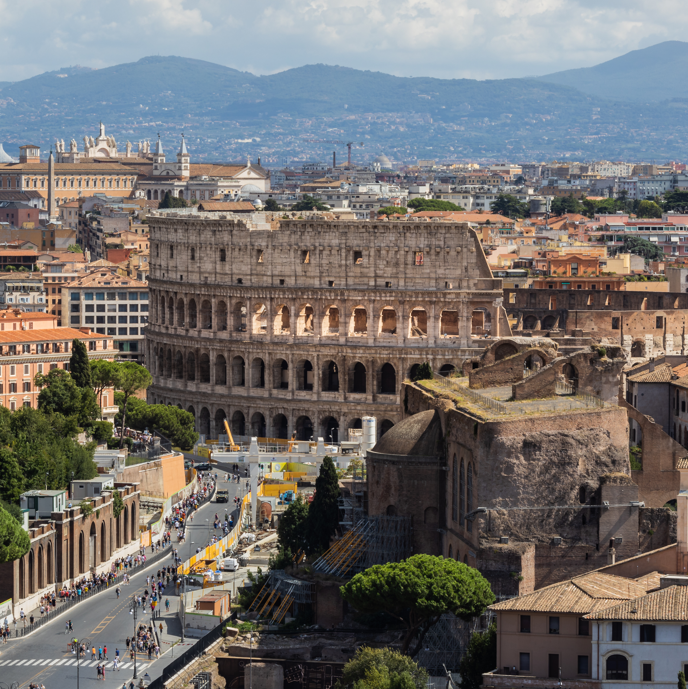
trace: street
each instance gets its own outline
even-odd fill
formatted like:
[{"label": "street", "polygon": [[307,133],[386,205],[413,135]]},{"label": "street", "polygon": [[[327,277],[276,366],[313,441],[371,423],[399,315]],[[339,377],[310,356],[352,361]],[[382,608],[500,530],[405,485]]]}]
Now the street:
[{"label": "street", "polygon": [[[175,529],[171,530],[173,538],[173,548],[168,548],[169,556],[133,574],[128,585],[120,585],[121,594],[118,600],[114,586],[74,607],[29,635],[0,645],[0,681],[8,685],[16,682],[20,688],[28,686],[30,682],[45,685],[46,689],[71,689],[90,686],[98,682],[96,668],[100,661],[91,660],[90,647],[107,646],[109,661],[106,665],[105,678],[98,686],[120,688],[133,677],[134,665],[127,652],[125,640],[134,634],[134,619],[130,612],[132,596],[141,594],[146,586],[146,576],[154,575],[162,567],[172,564],[172,549],[177,546],[181,559],[186,560],[200,547],[204,547],[214,532],[212,526],[216,512],[223,519],[225,511],[234,512],[233,498],[240,490],[240,485],[219,480],[218,487],[229,489],[230,503],[208,502],[198,510],[187,526],[185,543],[176,544]],[[159,676],[165,666],[195,643],[195,638],[181,642],[181,625],[178,619],[179,600],[172,582],[163,594],[160,607],[161,615],[154,620],[160,639],[161,657],[149,663],[147,654],[139,654],[137,661],[137,674],[140,679],[147,673],[152,680]],[[69,646],[74,636],[85,643],[89,649],[88,655],[80,660],[77,683],[77,661]],[[225,575],[227,581],[240,587],[248,571],[244,568],[232,574]],[[150,610],[145,617],[138,607],[136,623],[150,622]],[[120,656],[120,670],[114,670],[112,664],[117,650]],[[65,634],[65,624],[71,618],[74,634]],[[169,613],[165,612],[165,599],[170,601]],[[223,480],[225,473],[218,469],[218,478]]]}]

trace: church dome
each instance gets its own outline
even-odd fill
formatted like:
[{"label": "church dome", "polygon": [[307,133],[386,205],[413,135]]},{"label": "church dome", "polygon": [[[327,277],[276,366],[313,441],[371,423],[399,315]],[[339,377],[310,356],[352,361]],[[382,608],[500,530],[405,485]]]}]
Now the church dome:
[{"label": "church dome", "polygon": [[440,415],[436,410],[430,410],[410,416],[394,426],[382,436],[372,450],[374,454],[389,455],[433,457],[442,454],[442,442],[443,436]]},{"label": "church dome", "polygon": [[392,164],[388,157],[383,153],[376,157],[374,161],[375,163],[379,163],[382,168],[392,169]]},{"label": "church dome", "polygon": [[240,193],[241,196],[247,195],[253,193],[261,193],[261,189],[257,186],[252,184],[246,184],[241,188]]}]

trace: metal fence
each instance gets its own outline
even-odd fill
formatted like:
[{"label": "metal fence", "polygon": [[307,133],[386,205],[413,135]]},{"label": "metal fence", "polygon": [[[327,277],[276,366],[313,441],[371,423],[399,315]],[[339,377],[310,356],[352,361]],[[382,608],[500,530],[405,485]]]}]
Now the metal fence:
[{"label": "metal fence", "polygon": [[152,442],[146,445],[142,443],[137,443],[144,446],[138,448],[136,442],[132,448],[134,451],[129,452],[126,462],[127,466],[154,460],[172,452],[172,442],[155,429],[152,434]]},{"label": "metal fence", "polygon": [[438,382],[440,386],[466,397],[480,406],[485,407],[499,414],[507,414],[511,411],[508,406],[485,395],[479,393],[465,385],[460,384],[457,380],[434,373],[433,374],[433,379]]},{"label": "metal fence", "polygon": [[555,391],[557,395],[574,397],[576,401],[585,405],[586,406],[599,407],[601,408],[605,406],[605,402],[600,398],[588,393],[580,393],[572,384],[562,381],[557,380],[555,384]]},{"label": "metal fence", "polygon": [[192,646],[180,656],[168,664],[163,670],[161,676],[152,681],[148,686],[148,689],[164,689],[166,682],[180,672],[195,660],[203,655],[208,648],[222,637],[222,629],[231,621],[230,617],[219,624],[207,634],[200,639]]}]

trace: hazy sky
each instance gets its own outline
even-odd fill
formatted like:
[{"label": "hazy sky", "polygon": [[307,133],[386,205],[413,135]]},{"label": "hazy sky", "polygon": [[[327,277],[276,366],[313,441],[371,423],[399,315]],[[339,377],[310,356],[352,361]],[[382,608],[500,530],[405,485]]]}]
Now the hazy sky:
[{"label": "hazy sky", "polygon": [[328,63],[407,76],[498,78],[543,74],[573,67],[590,66],[624,53],[670,39],[683,40],[688,26],[688,14],[679,0],[439,0],[259,0],[251,2],[231,0],[41,0],[0,0],[0,81],[15,81],[47,71],[79,64],[96,68],[134,61],[148,55],[175,55],[197,58],[256,73],[270,73],[305,64]]}]

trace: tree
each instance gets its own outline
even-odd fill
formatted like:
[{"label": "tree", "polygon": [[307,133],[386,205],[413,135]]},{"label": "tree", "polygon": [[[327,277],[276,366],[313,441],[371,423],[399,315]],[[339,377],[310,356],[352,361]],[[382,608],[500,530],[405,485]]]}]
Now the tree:
[{"label": "tree", "polygon": [[70,244],[68,247],[68,251],[72,253],[83,253],[82,249],[79,245],[75,244]]},{"label": "tree", "polygon": [[337,472],[331,457],[325,455],[315,486],[315,495],[308,509],[307,528],[308,552],[323,552],[328,549],[332,535],[334,534],[339,522],[339,511],[338,502],[340,493]]},{"label": "tree", "polygon": [[499,194],[495,200],[491,203],[491,212],[511,218],[525,218],[529,213],[529,209],[527,204],[520,201],[515,196],[508,194]]},{"label": "tree", "polygon": [[378,215],[384,215],[388,216],[397,215],[406,215],[408,211],[406,207],[392,206],[387,206],[377,210]]},{"label": "tree", "polygon": [[93,425],[91,434],[93,439],[100,443],[105,443],[113,437],[113,424],[107,421],[96,421]]},{"label": "tree", "polygon": [[265,211],[278,212],[284,209],[278,204],[276,200],[272,198],[268,198],[265,203],[263,207]]},{"label": "tree", "polygon": [[124,440],[124,430],[126,427],[126,419],[127,403],[130,398],[138,392],[147,388],[152,383],[152,378],[149,372],[142,366],[133,362],[118,363],[113,380],[115,388],[123,393],[123,406],[122,433],[120,439],[120,450],[123,446]]},{"label": "tree", "polygon": [[647,260],[662,260],[664,256],[663,250],[654,243],[640,237],[633,237],[625,236],[622,251],[626,253],[630,253],[642,256]]},{"label": "tree", "polygon": [[665,211],[676,211],[685,212],[688,208],[688,190],[676,190],[664,193],[664,202],[663,206]]},{"label": "tree", "polygon": [[662,218],[662,208],[658,204],[653,201],[647,200],[640,200],[636,213],[639,218]]},{"label": "tree", "polygon": [[[400,562],[374,566],[357,575],[340,590],[344,599],[360,612],[369,613],[385,612],[397,619],[407,627],[402,644],[402,653],[408,653],[412,658],[419,651],[426,633],[438,620],[442,614],[449,612],[466,621],[483,613],[487,606],[494,602],[494,596],[486,579],[476,570],[462,563],[441,557],[419,554]],[[409,653],[411,642],[418,636],[413,650]]]},{"label": "tree", "polygon": [[[149,405],[144,401],[134,397],[130,397],[127,403],[127,416],[129,427],[139,430],[156,430],[170,440],[173,445],[185,450],[191,450],[198,439],[198,434],[195,430],[195,419],[191,413],[170,405]],[[116,393],[116,401],[120,404],[122,417],[124,398],[122,393]],[[121,420],[121,415],[117,417]]]},{"label": "tree", "polygon": [[30,545],[30,540],[28,534],[20,524],[4,509],[0,506],[0,562],[10,562],[18,559],[28,552]]},{"label": "tree", "polygon": [[431,365],[429,362],[422,362],[418,367],[412,379],[414,381],[424,380],[433,378],[433,373]]},{"label": "tree", "polygon": [[682,671],[678,673],[678,677],[677,688],[680,689],[686,689],[686,681],[684,671],[683,673]]},{"label": "tree", "polygon": [[2,448],[0,451],[0,498],[9,503],[18,503],[24,486],[24,475],[17,459],[13,451],[9,448]]},{"label": "tree", "polygon": [[482,685],[482,675],[495,669],[497,661],[496,625],[494,622],[485,633],[476,633],[472,635],[465,653],[460,662],[461,689],[476,689]]},{"label": "tree", "polygon": [[417,212],[424,211],[462,211],[465,209],[460,206],[447,201],[436,199],[414,198],[408,202],[407,206]]},{"label": "tree", "polygon": [[330,207],[324,204],[320,201],[305,193],[302,199],[291,207],[291,211],[310,211],[314,210],[321,211],[325,211],[330,210]]},{"label": "tree", "polygon": [[72,353],[70,359],[70,365],[69,370],[72,378],[78,387],[82,388],[91,387],[91,370],[86,347],[84,343],[78,339],[74,339],[72,345]]},{"label": "tree", "polygon": [[282,548],[289,550],[292,554],[298,552],[298,549],[306,547],[306,540],[307,524],[309,507],[299,494],[295,500],[291,503],[280,519],[277,531],[279,542]]},{"label": "tree", "polygon": [[113,513],[115,518],[119,517],[124,508],[124,503],[120,493],[117,489],[113,493]]},{"label": "tree", "polygon": [[47,374],[36,374],[35,383],[37,387],[42,388],[38,398],[38,408],[49,414],[60,414],[66,417],[72,417],[78,426],[85,428],[91,427],[93,423],[100,415],[100,409],[93,391],[90,387],[82,388],[77,387],[76,383],[67,371],[58,368],[52,370]]},{"label": "tree", "polygon": [[182,197],[172,196],[168,190],[158,206],[159,209],[182,208],[187,207],[187,203]]},{"label": "tree", "polygon": [[562,215],[568,213],[581,213],[583,209],[582,203],[571,194],[571,195],[564,197],[557,197],[552,200],[550,210],[555,215]]},{"label": "tree", "polygon": [[372,686],[393,689],[426,689],[428,678],[427,670],[418,666],[412,659],[398,651],[388,648],[378,648],[362,647],[356,650],[355,656],[348,661],[344,667],[342,676],[335,686],[335,689],[343,689],[352,685],[357,689]]},{"label": "tree", "polygon": [[106,389],[114,386],[114,379],[118,364],[107,360],[95,360],[90,362],[91,378],[91,384],[99,403],[102,404],[102,392]]}]

